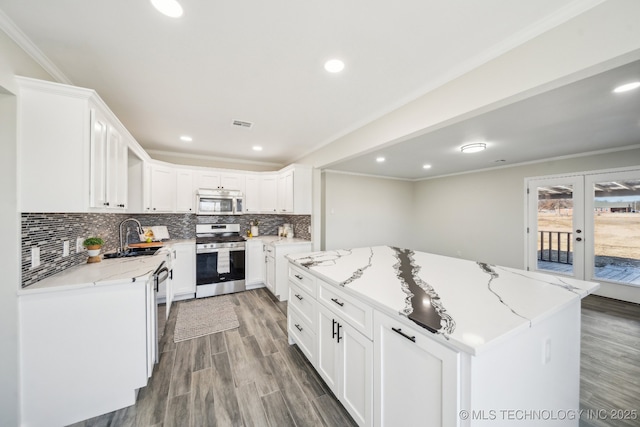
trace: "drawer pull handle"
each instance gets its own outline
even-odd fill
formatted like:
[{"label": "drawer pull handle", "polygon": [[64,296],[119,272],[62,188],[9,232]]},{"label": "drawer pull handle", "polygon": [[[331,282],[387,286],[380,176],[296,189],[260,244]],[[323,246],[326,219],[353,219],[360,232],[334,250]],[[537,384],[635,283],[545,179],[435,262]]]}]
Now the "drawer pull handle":
[{"label": "drawer pull handle", "polygon": [[303,277],[297,274],[293,275],[299,280],[302,280],[303,278]]},{"label": "drawer pull handle", "polygon": [[337,298],[332,298],[331,301],[332,301],[338,305],[342,307],[343,305],[344,307],[344,303],[339,301]]},{"label": "drawer pull handle", "polygon": [[414,336],[410,336],[406,334],[401,331],[401,328],[397,328],[397,329],[392,327],[391,329],[395,332],[401,335],[411,341],[415,343],[416,341],[416,337]]},{"label": "drawer pull handle", "polygon": [[298,298],[301,302],[304,298],[298,294],[295,294],[296,298]]},{"label": "drawer pull handle", "polygon": [[300,327],[299,324],[295,324],[295,326],[299,331],[303,331],[303,328]]}]

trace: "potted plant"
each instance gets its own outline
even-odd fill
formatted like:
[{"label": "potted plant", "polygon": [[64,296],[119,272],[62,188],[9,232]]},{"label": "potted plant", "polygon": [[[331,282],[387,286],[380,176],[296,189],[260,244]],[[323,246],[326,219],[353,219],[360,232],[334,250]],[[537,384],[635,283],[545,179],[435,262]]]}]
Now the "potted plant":
[{"label": "potted plant", "polygon": [[254,237],[260,236],[259,235],[259,227],[258,229],[259,221],[256,219],[250,222],[251,228],[251,236]]},{"label": "potted plant", "polygon": [[101,247],[104,245],[104,240],[99,237],[90,237],[84,240],[83,244],[87,249],[89,257],[86,263],[100,262],[100,255],[99,257]]}]

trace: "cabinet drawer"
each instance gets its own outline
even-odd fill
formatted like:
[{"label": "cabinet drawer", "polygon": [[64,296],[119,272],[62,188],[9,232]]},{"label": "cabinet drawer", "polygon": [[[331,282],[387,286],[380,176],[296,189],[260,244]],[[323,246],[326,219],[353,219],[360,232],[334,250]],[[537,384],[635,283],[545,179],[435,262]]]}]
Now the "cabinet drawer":
[{"label": "cabinet drawer", "polygon": [[299,315],[296,310],[288,310],[288,330],[290,335],[311,363],[315,365],[316,347],[316,334],[308,324]]},{"label": "cabinet drawer", "polygon": [[289,266],[289,280],[298,285],[302,289],[309,293],[313,298],[316,298],[316,278],[312,275],[301,268],[291,264]]},{"label": "cabinet drawer", "polygon": [[354,327],[368,338],[372,340],[373,324],[373,309],[364,303],[348,295],[336,287],[322,281],[318,280],[318,300]]},{"label": "cabinet drawer", "polygon": [[299,312],[298,314],[311,326],[313,331],[316,331],[315,323],[316,313],[316,300],[303,290],[295,283],[290,281],[289,284],[289,308],[293,307],[295,309]]}]

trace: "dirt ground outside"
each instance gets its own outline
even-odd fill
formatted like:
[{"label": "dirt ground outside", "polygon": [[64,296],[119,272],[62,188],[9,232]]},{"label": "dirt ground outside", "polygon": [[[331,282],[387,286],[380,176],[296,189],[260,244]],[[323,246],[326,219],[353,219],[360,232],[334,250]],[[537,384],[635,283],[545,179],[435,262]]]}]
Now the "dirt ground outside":
[{"label": "dirt ground outside", "polygon": [[[640,213],[595,213],[595,255],[602,257],[614,257],[640,260]],[[538,212],[538,231],[562,231],[569,232],[573,231],[571,216],[565,213],[561,215],[551,212]],[[566,250],[566,245],[563,240],[560,250]],[[538,245],[540,245],[540,233],[538,233]],[[555,240],[553,249],[556,249]]]}]

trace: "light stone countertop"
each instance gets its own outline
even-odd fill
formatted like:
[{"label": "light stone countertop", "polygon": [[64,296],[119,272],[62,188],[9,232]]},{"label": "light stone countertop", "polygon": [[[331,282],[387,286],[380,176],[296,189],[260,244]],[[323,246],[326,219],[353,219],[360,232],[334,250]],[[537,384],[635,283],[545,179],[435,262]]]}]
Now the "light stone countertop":
[{"label": "light stone countertop", "polygon": [[253,241],[258,240],[262,241],[266,244],[281,245],[306,244],[310,243],[313,241],[304,239],[294,237],[294,238],[281,237],[274,235],[265,235],[263,236],[262,235],[255,237],[247,238],[247,241]]},{"label": "light stone countertop", "polygon": [[177,239],[168,241],[153,255],[119,258],[105,259],[97,263],[76,265],[19,290],[17,295],[30,295],[38,293],[55,292],[86,287],[107,285],[137,280],[144,280],[157,269],[163,261],[167,260],[171,246],[181,244],[195,244],[195,239]]},{"label": "light stone countertop", "polygon": [[375,308],[392,316],[402,316],[423,327],[425,333],[460,350],[474,355],[518,334],[600,288],[597,283],[504,267],[444,256],[384,246],[353,249],[291,254],[286,257],[319,278],[370,304]]}]

